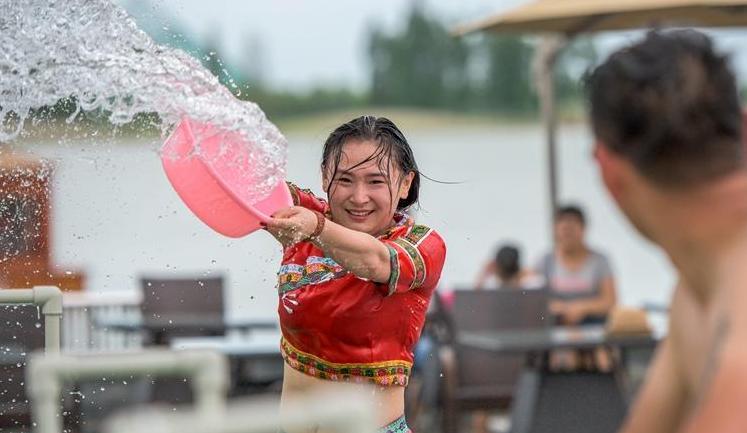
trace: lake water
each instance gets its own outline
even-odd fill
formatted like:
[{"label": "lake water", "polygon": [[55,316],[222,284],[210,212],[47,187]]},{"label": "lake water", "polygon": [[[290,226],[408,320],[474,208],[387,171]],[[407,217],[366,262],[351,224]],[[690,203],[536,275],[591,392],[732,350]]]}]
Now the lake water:
[{"label": "lake water", "polygon": [[[52,226],[53,261],[62,268],[85,271],[89,291],[137,290],[140,275],[225,275],[228,284],[227,311],[233,317],[274,317],[276,308],[275,275],[280,259],[280,247],[267,233],[258,232],[241,239],[229,239],[215,233],[193,216],[173,191],[160,166],[155,140],[139,141],[131,139],[103,144],[87,142],[46,145],[22,145],[29,152],[55,161]],[[418,220],[439,230],[447,241],[448,254],[443,276],[444,284],[451,287],[469,287],[484,262],[490,258],[499,242],[512,241],[522,246],[525,264],[532,264],[550,245],[543,130],[536,124],[511,125],[446,127],[405,129],[423,173],[437,180],[462,182],[452,185],[423,181]],[[617,281],[622,303],[636,306],[645,301],[668,302],[675,279],[666,257],[635,233],[604,192],[590,154],[591,138],[584,124],[569,124],[560,129],[560,194],[562,201],[582,204],[591,220],[588,232],[589,244],[610,256]],[[319,159],[326,129],[289,137],[288,177],[296,183],[320,193]]]}]

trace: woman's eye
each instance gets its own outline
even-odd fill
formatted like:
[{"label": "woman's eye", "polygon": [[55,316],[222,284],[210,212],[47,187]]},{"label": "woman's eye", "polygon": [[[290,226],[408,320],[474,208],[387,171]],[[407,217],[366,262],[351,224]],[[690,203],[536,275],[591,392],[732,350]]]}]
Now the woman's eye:
[{"label": "woman's eye", "polygon": [[342,177],[344,178],[339,178],[338,181],[340,183],[349,183],[352,181],[348,178],[346,178]]},{"label": "woman's eye", "polygon": [[368,183],[372,184],[376,184],[376,185],[380,184],[384,184],[385,182],[382,180],[373,180]]}]

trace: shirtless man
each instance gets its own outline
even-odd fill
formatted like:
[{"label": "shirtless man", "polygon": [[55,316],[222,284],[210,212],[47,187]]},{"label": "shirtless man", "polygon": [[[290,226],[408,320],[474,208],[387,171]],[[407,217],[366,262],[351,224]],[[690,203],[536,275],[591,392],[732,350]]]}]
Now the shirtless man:
[{"label": "shirtless man", "polygon": [[672,302],[668,337],[660,345],[637,400],[623,428],[624,433],[664,432],[697,433],[747,432],[747,173],[742,136],[742,116],[735,79],[724,56],[716,53],[708,36],[691,30],[649,33],[643,41],[617,52],[593,72],[588,81],[592,123],[596,139],[595,154],[605,186],[626,216],[642,235],[660,246],[669,256],[680,277]]}]

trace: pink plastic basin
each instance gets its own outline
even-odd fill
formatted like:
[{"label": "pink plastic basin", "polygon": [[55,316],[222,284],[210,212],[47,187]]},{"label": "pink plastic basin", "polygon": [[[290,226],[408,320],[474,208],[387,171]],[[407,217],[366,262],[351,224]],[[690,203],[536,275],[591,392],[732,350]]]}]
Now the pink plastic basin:
[{"label": "pink plastic basin", "polygon": [[[292,198],[285,182],[281,181],[265,199],[252,204],[249,195],[255,161],[251,158],[244,138],[238,133],[222,131],[208,124],[203,124],[184,118],[167,139],[161,151],[161,159],[166,175],[179,196],[197,217],[214,230],[228,237],[242,237],[260,228],[260,222],[266,222],[273,213],[280,209],[292,206]],[[195,147],[199,139],[199,152]]]}]

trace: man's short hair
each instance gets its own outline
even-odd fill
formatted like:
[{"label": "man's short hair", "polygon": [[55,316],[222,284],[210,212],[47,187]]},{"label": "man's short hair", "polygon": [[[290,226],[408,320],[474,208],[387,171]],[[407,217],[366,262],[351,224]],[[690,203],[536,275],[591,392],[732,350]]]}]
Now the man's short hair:
[{"label": "man's short hair", "polygon": [[643,41],[615,52],[587,77],[587,89],[590,101],[591,121],[595,135],[606,147],[629,160],[641,174],[658,184],[685,186],[713,180],[743,167],[742,116],[735,77],[730,69],[728,56],[716,53],[710,37],[693,30],[675,30],[666,32],[650,31]]},{"label": "man's short hair", "polygon": [[555,210],[554,219],[556,222],[562,219],[570,217],[576,219],[580,222],[582,226],[586,226],[586,218],[584,213],[581,207],[573,204],[560,206]]}]

